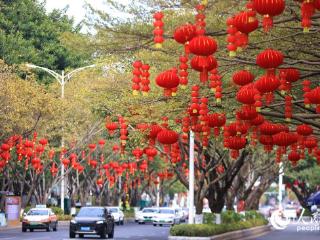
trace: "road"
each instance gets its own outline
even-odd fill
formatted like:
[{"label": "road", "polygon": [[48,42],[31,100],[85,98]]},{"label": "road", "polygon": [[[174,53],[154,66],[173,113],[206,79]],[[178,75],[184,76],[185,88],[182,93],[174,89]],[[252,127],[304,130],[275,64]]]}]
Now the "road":
[{"label": "road", "polygon": [[[135,223],[129,223],[122,226],[115,226],[115,230],[114,239],[117,240],[164,240],[168,238],[170,227],[166,226],[162,227],[155,227],[152,225],[139,225]],[[69,240],[69,235],[68,226],[60,226],[57,232],[47,232],[44,230],[35,230],[34,232],[30,232],[22,233],[20,228],[18,229],[0,229],[0,239],[3,240],[53,240]],[[99,236],[84,236],[86,237],[81,239],[86,239],[90,240],[95,239],[99,239]]]},{"label": "road", "polygon": [[294,224],[290,224],[286,229],[282,230],[276,230],[270,232],[270,233],[255,239],[258,240],[284,240],[288,239],[293,240],[304,240],[302,239],[311,240],[319,240],[320,236],[320,225],[311,225],[313,224],[308,225]]}]

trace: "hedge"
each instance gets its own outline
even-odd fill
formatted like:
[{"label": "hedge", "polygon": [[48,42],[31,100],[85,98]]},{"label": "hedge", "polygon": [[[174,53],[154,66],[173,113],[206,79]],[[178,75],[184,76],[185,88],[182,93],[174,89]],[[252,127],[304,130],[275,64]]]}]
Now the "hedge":
[{"label": "hedge", "polygon": [[[220,234],[233,231],[239,230],[246,229],[258,226],[266,225],[269,222],[259,214],[255,212],[251,211],[246,213],[246,215],[241,217],[232,213],[226,213],[221,217],[228,222],[219,225],[215,224],[188,224],[176,225],[171,228],[170,233],[173,236],[189,236],[196,237],[194,236],[202,237],[206,237]],[[234,221],[238,219],[238,222]]]}]

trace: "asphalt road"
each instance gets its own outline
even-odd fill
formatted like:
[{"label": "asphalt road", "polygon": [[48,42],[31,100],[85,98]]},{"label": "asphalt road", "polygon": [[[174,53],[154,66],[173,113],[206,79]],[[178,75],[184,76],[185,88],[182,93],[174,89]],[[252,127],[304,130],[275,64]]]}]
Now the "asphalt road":
[{"label": "asphalt road", "polygon": [[[160,227],[155,227],[152,225],[140,225],[136,223],[128,223],[122,226],[115,226],[115,230],[114,239],[119,240],[164,240],[168,238],[170,227],[166,226]],[[0,229],[0,239],[3,240],[53,240],[65,240],[69,239],[69,231],[68,226],[60,226],[57,232],[47,232],[44,230],[36,230],[32,232],[27,231],[26,233],[22,233],[21,228],[11,229]],[[90,236],[88,235],[83,238],[80,239],[100,239],[99,236]]]},{"label": "asphalt road", "polygon": [[286,229],[282,230],[274,230],[267,234],[258,238],[254,238],[257,240],[288,240],[286,239],[293,240],[319,240],[320,238],[320,225],[312,224],[290,224]]}]

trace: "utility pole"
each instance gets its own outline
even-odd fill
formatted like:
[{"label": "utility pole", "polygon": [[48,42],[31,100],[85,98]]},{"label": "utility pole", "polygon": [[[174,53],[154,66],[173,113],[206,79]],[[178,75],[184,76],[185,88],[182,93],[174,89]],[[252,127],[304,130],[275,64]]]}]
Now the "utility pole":
[{"label": "utility pole", "polygon": [[[57,80],[61,87],[61,99],[65,99],[65,85],[71,78],[74,74],[85,69],[94,67],[96,66],[95,64],[86,66],[79,68],[73,70],[67,74],[66,75],[63,69],[60,75],[56,72],[50,69],[32,64],[26,64],[27,67],[35,69],[40,69],[46,72],[52,76]],[[60,194],[61,202],[60,206],[63,212],[65,208],[64,204],[65,192],[65,171],[64,166],[61,162],[61,189]],[[62,150],[64,148],[64,144],[63,127],[62,128],[61,146]]]},{"label": "utility pole", "polygon": [[190,135],[189,152],[189,190],[188,194],[189,204],[188,209],[189,207],[189,213],[188,222],[189,224],[193,224],[194,222],[194,135],[193,131],[190,131]]}]

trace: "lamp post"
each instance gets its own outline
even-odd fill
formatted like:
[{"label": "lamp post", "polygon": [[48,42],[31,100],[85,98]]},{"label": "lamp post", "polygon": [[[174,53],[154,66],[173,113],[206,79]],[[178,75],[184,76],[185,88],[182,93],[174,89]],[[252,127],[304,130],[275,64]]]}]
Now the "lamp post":
[{"label": "lamp post", "polygon": [[189,152],[189,190],[188,194],[189,204],[188,209],[189,207],[189,213],[188,222],[189,224],[193,224],[194,222],[194,132],[192,131],[190,131],[190,135]]},{"label": "lamp post", "polygon": [[[70,72],[66,74],[65,73],[63,69],[60,75],[59,73],[58,73],[50,69],[32,64],[26,64],[27,67],[36,69],[40,69],[46,72],[52,76],[57,80],[61,87],[61,99],[64,99],[65,95],[65,85],[71,78],[74,74],[88,68],[91,68],[96,66],[95,64],[82,67],[75,69]],[[65,185],[65,171],[64,166],[65,165],[61,164],[61,192],[60,190],[61,203],[60,205],[62,210],[64,211]],[[64,138],[62,134],[61,144],[61,148],[65,147],[64,146]]]}]

